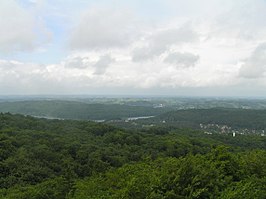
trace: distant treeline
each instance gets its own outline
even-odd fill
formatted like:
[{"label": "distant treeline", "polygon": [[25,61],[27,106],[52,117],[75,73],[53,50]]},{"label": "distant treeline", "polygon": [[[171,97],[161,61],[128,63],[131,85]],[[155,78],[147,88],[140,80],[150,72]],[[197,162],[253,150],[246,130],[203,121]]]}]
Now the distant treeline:
[{"label": "distant treeline", "polygon": [[43,100],[39,101],[28,101],[6,102],[0,102],[0,112],[7,112],[35,116],[53,118],[69,119],[84,120],[113,120],[131,117],[158,115],[166,112],[172,110],[168,108],[155,108],[147,106],[138,106],[114,104],[89,104],[81,102],[68,101],[54,100]]},{"label": "distant treeline", "polygon": [[192,109],[172,111],[176,108],[171,106],[169,107],[153,108],[152,106],[115,104],[90,104],[82,102],[54,100],[43,100],[39,101],[28,101],[6,102],[0,102],[0,112],[20,113],[19,114],[41,117],[64,119],[83,120],[119,120],[132,117],[151,116],[157,116],[153,118],[129,122],[127,124],[121,120],[121,123],[115,121],[113,124],[120,126],[132,128],[134,127],[142,127],[142,125],[148,125],[153,124],[156,126],[170,127],[169,126],[185,128],[187,127],[192,128],[199,128],[199,124],[212,124],[227,125],[235,129],[249,129],[264,130],[266,127],[266,110],[241,109],[229,108]]},{"label": "distant treeline", "polygon": [[165,126],[188,127],[199,128],[199,124],[214,124],[227,125],[235,129],[239,129],[239,128],[243,129],[245,128],[249,129],[266,130],[266,110],[239,109],[219,108],[213,108],[211,109],[193,109],[173,111],[162,114],[153,118],[143,120],[138,122],[145,124],[146,123],[153,123],[157,125]]}]

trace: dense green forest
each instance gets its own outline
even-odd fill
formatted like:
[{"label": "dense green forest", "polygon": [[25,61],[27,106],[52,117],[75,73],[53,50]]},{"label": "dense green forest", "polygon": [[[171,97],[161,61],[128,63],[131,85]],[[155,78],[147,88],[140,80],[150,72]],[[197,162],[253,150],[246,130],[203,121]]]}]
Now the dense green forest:
[{"label": "dense green forest", "polygon": [[213,198],[264,198],[266,194],[266,138],[261,136],[249,135],[235,137],[217,134],[207,135],[200,131],[188,129],[168,128],[153,128],[138,130],[126,130],[111,126],[87,121],[59,120],[38,119],[28,116],[5,114],[0,114],[0,198],[13,199],[53,199],[127,198]]},{"label": "dense green forest", "polygon": [[0,112],[5,112],[16,113],[26,115],[53,118],[70,119],[89,120],[111,120],[132,117],[160,115],[158,114],[164,113],[171,110],[170,108],[154,108],[151,106],[135,105],[113,104],[100,104],[98,103],[90,104],[82,102],[73,101],[51,100],[33,100],[29,101],[2,102],[0,102]]}]

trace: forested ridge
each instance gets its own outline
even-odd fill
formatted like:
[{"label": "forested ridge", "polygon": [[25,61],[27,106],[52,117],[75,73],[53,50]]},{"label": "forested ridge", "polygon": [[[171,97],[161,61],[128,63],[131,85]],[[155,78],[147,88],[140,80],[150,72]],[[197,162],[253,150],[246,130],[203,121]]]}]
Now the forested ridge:
[{"label": "forested ridge", "polygon": [[37,119],[29,116],[6,114],[0,114],[0,198],[15,199],[49,199],[120,198],[197,198],[265,198],[266,192],[266,137],[251,135],[246,135],[234,137],[220,134],[207,135],[200,131],[188,129],[168,128],[159,127],[139,130],[126,130],[108,125],[85,121]]},{"label": "forested ridge", "polygon": [[95,103],[91,104],[82,102],[75,101],[53,100],[32,100],[30,101],[1,102],[0,103],[0,112],[10,112],[10,113],[27,115],[44,117],[53,118],[65,119],[88,120],[111,120],[132,117],[144,116],[157,115],[164,113],[170,110],[170,108],[164,108],[156,109],[151,106],[147,106],[118,104],[105,104]]},{"label": "forested ridge", "polygon": [[252,129],[256,129],[261,130],[266,127],[266,110],[262,109],[261,110],[247,109],[223,108],[212,108],[208,109],[192,109],[172,111],[165,113],[159,115],[153,118],[143,120],[143,122],[159,124],[165,121],[164,126],[179,126],[188,127],[199,128],[199,124],[214,124],[227,125],[235,129],[243,128]]}]

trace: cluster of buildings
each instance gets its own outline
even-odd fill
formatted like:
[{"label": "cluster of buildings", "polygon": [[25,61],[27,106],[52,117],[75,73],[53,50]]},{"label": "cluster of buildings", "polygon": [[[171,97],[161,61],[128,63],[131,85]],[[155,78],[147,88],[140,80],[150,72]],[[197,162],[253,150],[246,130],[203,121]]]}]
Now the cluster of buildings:
[{"label": "cluster of buildings", "polygon": [[211,124],[200,124],[200,127],[203,131],[204,129],[205,134],[221,133],[222,134],[232,134],[233,138],[234,137],[237,135],[241,135],[254,134],[262,136],[265,136],[265,130],[263,129],[264,130],[247,129],[248,128],[242,129],[234,129],[231,127],[227,125]]}]

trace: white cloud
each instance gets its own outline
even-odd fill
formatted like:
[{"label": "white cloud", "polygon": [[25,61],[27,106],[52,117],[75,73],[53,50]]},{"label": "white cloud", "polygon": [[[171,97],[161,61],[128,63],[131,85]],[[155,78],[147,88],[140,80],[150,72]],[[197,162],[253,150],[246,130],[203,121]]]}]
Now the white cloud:
[{"label": "white cloud", "polygon": [[226,38],[235,37],[244,40],[258,40],[265,36],[265,30],[266,20],[265,22],[266,15],[265,8],[266,10],[266,5],[265,1],[261,0],[251,0],[231,2],[226,0],[229,5],[228,9],[216,17],[214,21],[213,30],[214,30],[213,35],[215,38],[215,34],[218,36],[228,37]]},{"label": "white cloud", "polygon": [[176,45],[180,46],[180,45],[188,43],[193,43],[199,40],[199,35],[192,29],[190,25],[186,24],[184,24],[184,25],[178,28],[170,28],[163,30],[154,30],[154,31],[151,35],[147,35],[144,40],[144,47],[135,48],[132,53],[132,60],[136,62],[149,60],[154,58],[155,57],[160,55],[169,49],[171,46]]},{"label": "white cloud", "polygon": [[15,61],[1,60],[0,61],[0,70],[2,68],[4,70],[8,70],[12,68],[16,67],[22,64],[22,63]]},{"label": "white cloud", "polygon": [[[1,63],[12,63],[12,67],[4,67],[0,64],[0,89],[2,93],[22,93],[33,94],[40,93],[44,94],[76,93],[85,93],[93,90],[99,93],[112,89],[122,90],[129,92],[133,89],[147,89],[147,91],[151,89],[156,90],[175,89],[187,87],[196,88],[201,87],[223,85],[231,85],[235,83],[232,80],[234,73],[224,71],[222,65],[219,70],[217,67],[211,68],[205,67],[201,65],[194,67],[183,68],[167,64],[159,60],[155,60],[152,62],[139,63],[133,62],[129,59],[118,59],[115,54],[99,54],[92,56],[74,57],[62,62],[58,64],[52,64],[44,65],[29,63],[24,63],[12,61],[6,61],[2,60]],[[66,67],[67,61],[75,63]]]},{"label": "white cloud", "polygon": [[[179,89],[192,88],[196,89],[207,88],[214,90],[219,87],[228,88],[241,88],[247,85],[265,87],[266,83],[265,48],[266,34],[265,9],[266,3],[261,0],[234,1],[228,0],[207,0],[203,3],[196,0],[161,0],[154,2],[152,9],[141,1],[133,2],[140,5],[134,9],[130,3],[124,1],[123,6],[117,1],[113,4],[103,2],[97,6],[92,6],[94,1],[42,1],[31,0],[30,10],[27,4],[4,0],[0,4],[0,32],[3,36],[0,40],[0,52],[9,52],[31,50],[41,44],[39,32],[43,32],[39,22],[43,20],[54,31],[55,39],[39,62],[49,63],[51,64],[39,64],[37,54],[28,54],[24,58],[25,53],[15,53],[19,56],[6,56],[6,60],[0,60],[0,93],[17,92],[40,93],[89,93],[94,90],[100,93],[113,90],[127,92],[142,90],[145,94],[151,91],[166,91],[170,94]],[[77,15],[80,10],[84,11],[77,21]],[[172,5],[164,7],[162,13],[159,5]],[[38,61],[31,63],[31,58]],[[122,10],[128,5],[129,9]]]},{"label": "white cloud", "polygon": [[132,15],[129,10],[125,9],[126,10],[116,8],[108,7],[91,7],[81,18],[79,24],[75,27],[71,36],[70,43],[71,49],[76,50],[86,50],[107,48],[118,47],[124,47],[130,44],[135,37],[136,29],[134,20]]},{"label": "white cloud", "polygon": [[10,53],[18,51],[28,51],[32,50],[37,47],[42,43],[47,41],[50,36],[49,34],[41,22],[36,19],[33,15],[29,13],[29,11],[20,6],[16,1],[12,0],[1,0],[0,7],[0,53]]},{"label": "white cloud", "polygon": [[247,78],[255,78],[264,77],[266,72],[266,43],[261,43],[263,44],[258,45],[256,49],[254,50],[249,58],[245,60],[241,67],[239,71],[239,75],[242,77]]},{"label": "white cloud", "polygon": [[192,28],[189,24],[184,24],[184,25],[178,28],[169,29],[165,30],[159,31],[152,37],[152,43],[162,46],[167,46],[175,44],[189,43],[194,42],[198,40],[198,35]]}]

